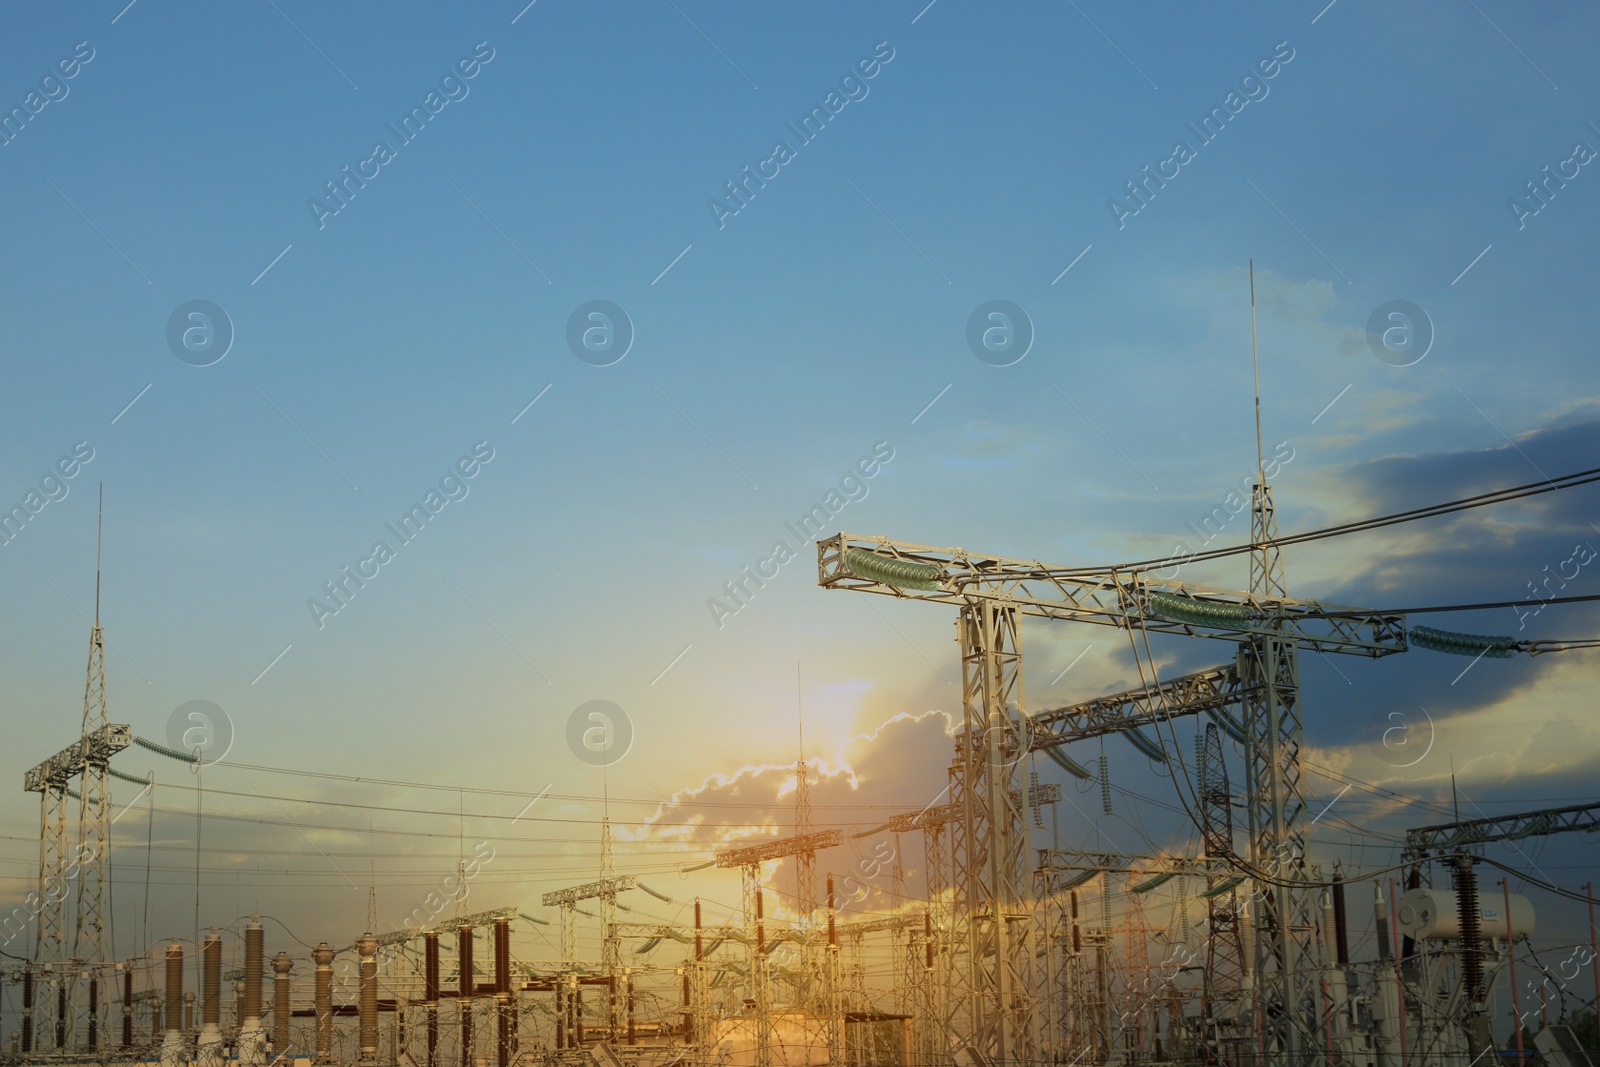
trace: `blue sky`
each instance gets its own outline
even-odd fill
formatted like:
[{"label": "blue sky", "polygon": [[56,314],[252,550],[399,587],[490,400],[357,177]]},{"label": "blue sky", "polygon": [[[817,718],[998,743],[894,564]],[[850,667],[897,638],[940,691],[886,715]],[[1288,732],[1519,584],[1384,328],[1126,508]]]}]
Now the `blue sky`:
[{"label": "blue sky", "polygon": [[[651,799],[745,765],[794,760],[794,662],[802,662],[809,747],[830,756],[896,713],[960,712],[951,620],[944,611],[822,593],[805,552],[719,629],[706,604],[881,441],[894,455],[837,520],[845,529],[1078,565],[1162,555],[1254,468],[1247,261],[1256,262],[1264,437],[1294,450],[1276,485],[1283,528],[1301,529],[1584,468],[1595,453],[1593,249],[1600,181],[1585,164],[1522,225],[1507,202],[1584,142],[1600,150],[1600,83],[1590,54],[1600,12],[1489,1],[1397,9],[1356,1],[1132,9],[1110,4],[813,4],[788,9],[694,2],[318,6],[290,0],[218,6],[140,2],[13,6],[0,47],[0,103],[10,110],[83,41],[94,54],[0,150],[5,345],[0,498],[15,503],[83,440],[95,456],[0,552],[12,775],[74,738],[93,584],[95,483],[106,482],[104,588],[112,717],[157,740],[185,700],[213,700],[233,722],[233,762],[522,791]],[[1585,714],[1586,656],[1482,665],[1456,686],[1459,664],[1419,652],[1374,664],[1307,665],[1308,739],[1340,767],[1437,800],[1447,766],[1384,770],[1348,710],[1402,697],[1453,722],[1455,768],[1499,811],[1580,797],[1597,748],[1593,730],[1569,720],[1541,750],[1504,759],[1506,707],[1537,702],[1540,722]],[[1512,599],[1600,515],[1581,489],[1561,499],[1289,553],[1294,591],[1380,606]],[[1030,630],[1029,687],[1043,707],[1126,686],[1134,679],[1112,636]],[[307,604],[481,441],[495,457],[321,629]],[[493,57],[331,218],[307,205],[473,51]],[[943,782],[943,740],[903,741],[921,762],[866,743],[849,751],[880,775],[876,803],[919,807]],[[612,699],[631,717],[636,747],[608,778],[570,757],[567,716],[588,699]],[[967,316],[995,298],[1024,308],[1036,337],[1021,363],[991,367],[967,349]],[[196,368],[167,347],[168,317],[193,299],[220,305],[237,335],[225,359]],[[595,298],[624,308],[636,338],[621,362],[597,368],[568,349],[568,317]],[[1415,366],[1382,363],[1367,344],[1368,317],[1394,299],[1423,308],[1434,342]],[[575,849],[538,876],[497,884],[487,905],[592,877],[595,804],[573,800]],[[35,861],[33,797],[18,793],[4,813],[4,895],[21,896]],[[345,936],[366,914],[357,860],[332,909],[286,903],[315,938]],[[891,56],[809,144],[787,131],[873,51]],[[1122,225],[1108,202],[1181,139],[1195,156]],[[707,203],[784,139],[795,157],[722,224]],[[1188,131],[1273,54],[1287,57],[1209,145]],[[1585,636],[1594,617],[1552,607],[1532,624],[1541,636]],[[214,858],[263,909],[281,886]],[[225,923],[251,905],[218,893],[202,901],[202,923]],[[1230,654],[1222,645],[1165,649],[1170,663],[1197,667]],[[335,803],[367,796],[328,782],[277,782]],[[1438,621],[1487,633],[1515,629],[1511,613]],[[216,769],[210,779],[244,792],[275,779]],[[428,876],[393,875],[379,896],[406,900]],[[1592,874],[1592,854],[1568,846],[1567,883]],[[185,933],[194,916],[175,904],[160,917]],[[248,799],[216,797],[217,811],[260,811]],[[1065,684],[1050,679],[1093,643]]]}]

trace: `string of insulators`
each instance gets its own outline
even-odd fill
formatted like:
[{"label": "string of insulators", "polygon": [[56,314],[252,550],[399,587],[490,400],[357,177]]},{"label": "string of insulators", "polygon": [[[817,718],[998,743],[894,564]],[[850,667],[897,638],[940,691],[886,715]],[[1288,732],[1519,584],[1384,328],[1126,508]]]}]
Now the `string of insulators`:
[{"label": "string of insulators", "polygon": [[1136,748],[1150,759],[1163,761],[1167,758],[1164,749],[1158,744],[1150,740],[1136,728],[1131,727],[1121,731]]},{"label": "string of insulators", "polygon": [[861,549],[849,548],[844,551],[843,566],[846,573],[852,576],[901,588],[929,591],[938,588],[941,569],[935,565],[887,556]]},{"label": "string of insulators", "polygon": [[1235,741],[1243,745],[1245,739],[1243,728],[1225,709],[1211,709],[1207,714]]},{"label": "string of insulators", "polygon": [[1043,824],[1041,806],[1039,802],[1040,791],[1039,786],[1039,774],[1035,771],[1030,771],[1029,778],[1030,782],[1029,801],[1035,828],[1044,829]]},{"label": "string of insulators", "polygon": [[1104,814],[1108,815],[1112,814],[1111,788],[1109,782],[1109,767],[1102,738],[1099,760],[1099,776]]},{"label": "string of insulators", "polygon": [[1172,872],[1162,872],[1154,875],[1130,887],[1129,892],[1135,894],[1142,894],[1161,886],[1175,876]]},{"label": "string of insulators", "polygon": [[1509,637],[1471,635],[1418,626],[1411,628],[1408,635],[1410,643],[1421,648],[1444,653],[1474,657],[1509,658],[1518,650],[1518,643]]},{"label": "string of insulators", "polygon": [[1196,598],[1161,592],[1151,592],[1148,597],[1148,605],[1152,612],[1178,621],[1209,626],[1227,626],[1254,621],[1259,618],[1259,611],[1253,605],[1200,600]]},{"label": "string of insulators", "polygon": [[1087,781],[1093,777],[1092,772],[1066,755],[1060,748],[1052,747],[1044,750],[1045,754],[1055,763],[1064,770],[1078,779]]},{"label": "string of insulators", "polygon": [[[193,764],[199,761],[193,754],[173,749],[141,737],[136,736],[132,739],[134,744],[147,750],[173,759]],[[143,785],[145,780],[138,780]]]},{"label": "string of insulators", "polygon": [[1199,895],[1204,898],[1214,898],[1222,895],[1242,884],[1245,880],[1245,876],[1235,875],[1224,879],[1211,888],[1204,891]]},{"label": "string of insulators", "polygon": [[1190,931],[1187,907],[1186,878],[1180,877],[1177,884],[1177,899],[1179,912],[1181,937],[1187,942]]}]

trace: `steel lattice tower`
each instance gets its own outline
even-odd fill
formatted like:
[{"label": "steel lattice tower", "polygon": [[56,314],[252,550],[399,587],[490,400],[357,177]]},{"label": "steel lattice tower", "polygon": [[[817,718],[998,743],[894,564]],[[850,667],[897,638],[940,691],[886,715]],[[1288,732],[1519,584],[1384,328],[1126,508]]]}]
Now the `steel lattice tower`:
[{"label": "steel lattice tower", "polygon": [[[1303,730],[1299,709],[1298,645],[1282,618],[1261,620],[1265,632],[1240,644],[1239,673],[1250,688],[1243,709],[1247,771],[1249,859],[1257,875],[1273,879],[1260,887],[1254,985],[1262,1028],[1261,1049],[1269,1061],[1293,1064],[1309,1053],[1315,1041],[1317,1009],[1311,976],[1317,967],[1315,918],[1308,893],[1281,883],[1305,880],[1304,805],[1300,790],[1300,752]],[[1278,546],[1274,499],[1262,460],[1258,361],[1256,357],[1256,417],[1259,473],[1252,494],[1250,592],[1257,597],[1287,599],[1284,567]],[[1252,348],[1256,351],[1256,332],[1252,265],[1251,280]]]},{"label": "steel lattice tower", "polygon": [[1026,872],[1023,860],[1027,834],[1017,767],[1027,752],[1019,721],[1023,700],[1021,632],[1017,610],[986,598],[973,598],[958,615],[958,638],[962,655],[964,719],[965,730],[960,775],[952,775],[952,801],[962,813],[962,834],[956,835],[952,850],[957,895],[955,914],[966,918],[968,950],[964,970],[958,968],[952,1011],[969,1043],[994,1064],[1031,1061],[1034,1051],[1032,999],[1038,995],[1032,977],[1033,950],[1027,933],[1032,913],[1026,902]]},{"label": "steel lattice tower", "polygon": [[[98,529],[95,615],[90,637],[82,726],[82,740],[84,755],[80,792],[77,905],[71,959],[92,966],[105,963],[104,916],[110,845],[109,777],[109,753],[91,741],[109,728],[105,672],[104,638],[100,622],[100,550]],[[90,1030],[102,1031],[100,1018],[89,1018]],[[95,1016],[101,1013],[97,1003],[92,1010]]]},{"label": "steel lattice tower", "polygon": [[1201,739],[1198,764],[1199,806],[1202,814],[1205,855],[1208,861],[1207,883],[1208,928],[1206,978],[1206,1008],[1204,1022],[1207,1038],[1223,1039],[1220,1031],[1223,1025],[1231,1027],[1229,1036],[1239,1037],[1239,1000],[1243,987],[1246,967],[1239,924],[1237,895],[1232,889],[1218,890],[1227,872],[1226,862],[1233,854],[1232,796],[1220,736],[1216,723],[1208,723]]},{"label": "steel lattice tower", "polygon": [[35,1000],[38,1023],[36,1030],[36,1048],[42,1050],[55,1043],[46,1037],[55,1033],[49,1021],[54,1012],[54,997],[50,995],[57,983],[66,981],[62,965],[65,961],[65,901],[68,889],[65,882],[66,852],[66,795],[68,780],[64,774],[38,783],[41,800],[39,894],[39,908],[35,961],[50,965],[49,969],[38,974]]}]

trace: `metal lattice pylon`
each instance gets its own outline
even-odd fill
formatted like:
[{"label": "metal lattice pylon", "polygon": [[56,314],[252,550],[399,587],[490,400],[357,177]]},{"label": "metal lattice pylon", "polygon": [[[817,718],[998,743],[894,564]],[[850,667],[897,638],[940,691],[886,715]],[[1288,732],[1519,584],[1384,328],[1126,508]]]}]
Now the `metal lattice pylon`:
[{"label": "metal lattice pylon", "polygon": [[[1249,856],[1252,867],[1273,880],[1260,886],[1254,973],[1261,1051],[1269,1061],[1294,1062],[1316,1044],[1318,1014],[1314,976],[1319,965],[1313,899],[1307,891],[1283,883],[1306,880],[1300,761],[1303,730],[1299,707],[1298,645],[1292,636],[1263,633],[1240,644],[1239,670],[1249,689],[1243,707],[1246,753]],[[1265,596],[1283,597],[1283,564],[1275,542],[1277,532],[1271,488],[1262,479],[1253,492],[1251,578]],[[1263,620],[1271,628],[1282,620]]]},{"label": "metal lattice pylon", "polygon": [[1198,766],[1198,788],[1206,858],[1208,862],[1207,885],[1207,953],[1204,1024],[1208,1039],[1220,1040],[1239,1036],[1239,1011],[1247,964],[1243,951],[1236,890],[1219,888],[1228,880],[1228,860],[1233,854],[1232,797],[1220,734],[1215,723],[1208,723],[1201,739]]},{"label": "metal lattice pylon", "polygon": [[41,1050],[53,1045],[54,1026],[49,1023],[55,1008],[53,992],[56,984],[65,980],[65,902],[69,889],[66,880],[66,833],[65,822],[67,782],[62,778],[41,783],[41,803],[39,891],[35,961],[51,965],[37,974],[35,991],[36,1035],[36,1048]]},{"label": "metal lattice pylon", "polygon": [[[110,843],[109,754],[91,741],[109,727],[105,672],[104,639],[99,617],[100,583],[97,544],[96,609],[90,637],[82,726],[84,760],[81,779],[77,867],[77,902],[72,953],[73,961],[95,965],[105,963],[104,922]],[[102,1004],[84,1005],[91,1034],[103,1031]]]},{"label": "metal lattice pylon", "polygon": [[1146,923],[1142,900],[1131,884],[1126,883],[1123,896],[1124,972],[1123,990],[1125,1005],[1121,1017],[1122,1034],[1120,1043],[1128,1062],[1136,1063],[1142,1061],[1149,1043],[1146,1019],[1154,1017],[1155,990],[1152,980],[1148,949],[1149,928]]},{"label": "metal lattice pylon", "polygon": [[965,1016],[967,1042],[993,1064],[1032,1060],[1034,1049],[1032,955],[1023,858],[1027,834],[1017,768],[1027,751],[1020,716],[1023,700],[1021,635],[1017,610],[987,598],[974,598],[958,616],[958,638],[962,654],[965,743],[961,745],[961,797],[951,794],[963,814],[952,850],[960,899],[956,914],[965,918],[968,952],[953,993],[956,1019]]}]

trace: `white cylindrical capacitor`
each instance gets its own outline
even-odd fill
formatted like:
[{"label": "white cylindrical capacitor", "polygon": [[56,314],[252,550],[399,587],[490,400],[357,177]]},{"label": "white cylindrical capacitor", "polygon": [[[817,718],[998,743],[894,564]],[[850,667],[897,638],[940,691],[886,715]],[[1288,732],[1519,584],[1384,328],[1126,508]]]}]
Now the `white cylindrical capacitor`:
[{"label": "white cylindrical capacitor", "polygon": [[[1453,890],[1417,888],[1405,892],[1398,903],[1397,918],[1401,933],[1415,940],[1460,940],[1461,932],[1457,898]],[[1508,934],[1505,900],[1503,893],[1482,893],[1478,896],[1480,916],[1480,939],[1485,940],[1505,940]],[[1510,894],[1510,933],[1520,938],[1530,935],[1535,931],[1535,914],[1531,902],[1522,894]]]}]

